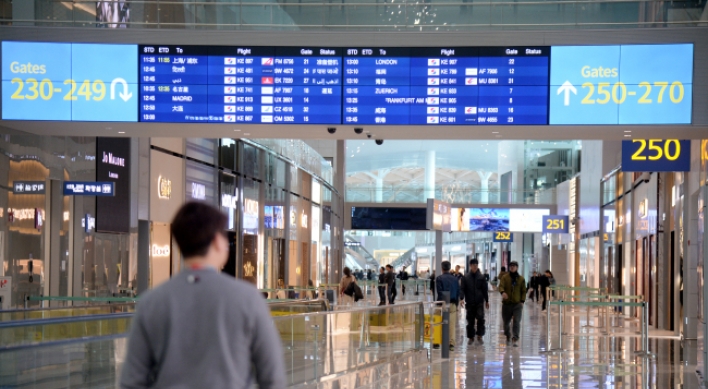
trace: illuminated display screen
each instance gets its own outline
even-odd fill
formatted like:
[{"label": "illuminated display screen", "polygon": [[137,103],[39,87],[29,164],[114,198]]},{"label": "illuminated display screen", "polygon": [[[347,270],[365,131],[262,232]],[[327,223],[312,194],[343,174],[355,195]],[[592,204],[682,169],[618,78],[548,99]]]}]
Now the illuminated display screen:
[{"label": "illuminated display screen", "polygon": [[7,120],[111,121],[190,123],[397,125],[690,124],[692,106],[693,44],[599,46],[370,48],[181,46],[18,42],[2,42],[2,119]]},{"label": "illuminated display screen", "polygon": [[451,231],[506,232],[542,232],[542,221],[543,216],[551,212],[547,209],[497,208],[452,208]]},{"label": "illuminated display screen", "polygon": [[551,51],[550,124],[690,124],[692,103],[693,44],[674,44],[670,45],[575,46],[553,46]]},{"label": "illuminated display screen", "polygon": [[2,119],[9,120],[105,121],[118,122],[137,121],[137,45],[7,42],[2,42]]},{"label": "illuminated display screen", "polygon": [[403,125],[446,124],[450,125],[503,124],[547,124],[547,111],[549,68],[549,48],[405,48],[345,49],[343,94],[344,124],[394,124]]}]

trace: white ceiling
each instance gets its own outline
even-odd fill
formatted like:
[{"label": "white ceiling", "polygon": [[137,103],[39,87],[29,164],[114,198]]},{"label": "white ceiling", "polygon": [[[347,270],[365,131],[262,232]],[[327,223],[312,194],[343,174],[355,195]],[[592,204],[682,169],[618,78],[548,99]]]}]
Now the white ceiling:
[{"label": "white ceiling", "polygon": [[[617,140],[628,139],[627,135],[637,138],[659,138],[700,139],[708,137],[708,125],[699,126],[681,125],[631,126],[394,126],[304,125],[256,125],[210,124],[133,123],[95,122],[13,121],[0,121],[0,125],[12,129],[40,135],[83,136],[169,137],[234,138],[329,139],[356,139],[367,140],[366,133],[359,135],[353,131],[354,127],[360,127],[373,135],[372,139],[404,139],[412,140],[445,139],[457,140],[461,139],[474,140],[488,139],[499,140],[511,139],[524,140]],[[327,132],[327,127],[337,127],[337,132],[332,135]]]}]

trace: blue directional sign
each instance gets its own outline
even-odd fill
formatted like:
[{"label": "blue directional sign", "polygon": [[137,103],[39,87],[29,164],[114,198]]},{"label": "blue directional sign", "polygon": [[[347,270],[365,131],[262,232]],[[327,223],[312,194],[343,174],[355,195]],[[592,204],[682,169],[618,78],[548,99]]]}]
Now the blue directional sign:
[{"label": "blue directional sign", "polygon": [[63,184],[63,194],[66,196],[115,196],[115,182],[95,182],[73,181],[65,181]]},{"label": "blue directional sign", "polygon": [[569,217],[565,215],[544,215],[542,220],[543,226],[542,233],[569,233]]},{"label": "blue directional sign", "polygon": [[690,171],[691,153],[690,154],[691,145],[690,140],[664,139],[635,139],[622,142],[622,170],[626,172],[673,172]]},{"label": "blue directional sign", "polygon": [[693,44],[668,45],[579,46],[554,46],[551,50],[550,107],[549,124],[691,124],[693,57]]},{"label": "blue directional sign", "polygon": [[24,42],[7,42],[2,42],[2,119],[8,120],[109,121],[114,122],[137,121],[137,96],[138,90],[137,67],[137,45],[87,44]]},{"label": "blue directional sign", "polygon": [[499,231],[497,232],[493,232],[493,242],[513,242],[513,233],[509,232],[505,232]]}]

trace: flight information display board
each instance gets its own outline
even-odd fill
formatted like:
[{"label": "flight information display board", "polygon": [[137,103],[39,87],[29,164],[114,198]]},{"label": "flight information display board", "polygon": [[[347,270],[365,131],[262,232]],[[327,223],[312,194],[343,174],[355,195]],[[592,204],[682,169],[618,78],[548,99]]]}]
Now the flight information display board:
[{"label": "flight information display board", "polygon": [[268,47],[164,46],[140,46],[140,122],[203,122],[260,124],[264,123],[311,124],[339,123],[341,119],[341,49],[324,48]]},{"label": "flight information display board", "polygon": [[349,48],[344,51],[343,124],[385,124],[408,125],[443,124],[449,125],[504,124],[547,124],[549,65],[550,47],[484,48]]},{"label": "flight information display board", "polygon": [[485,125],[690,124],[692,111],[693,44],[523,47],[428,47],[424,48],[344,47],[265,47],[55,43],[2,41],[2,120],[111,121],[190,123],[395,125]]}]

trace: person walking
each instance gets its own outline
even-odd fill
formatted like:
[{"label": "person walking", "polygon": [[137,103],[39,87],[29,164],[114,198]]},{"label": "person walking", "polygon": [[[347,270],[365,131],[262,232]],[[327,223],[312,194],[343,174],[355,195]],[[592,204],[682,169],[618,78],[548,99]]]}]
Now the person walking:
[{"label": "person walking", "polygon": [[394,304],[396,295],[397,295],[395,282],[396,276],[394,272],[393,268],[390,264],[386,266],[387,271],[385,280],[388,288],[388,301],[389,305]]},{"label": "person walking", "polygon": [[386,277],[385,268],[380,266],[378,280],[378,285],[379,283],[378,289],[380,300],[379,306],[387,305],[386,304],[386,291],[387,287],[386,286]]},{"label": "person walking", "polygon": [[408,275],[406,266],[403,266],[401,271],[397,276],[397,278],[401,280],[401,282],[402,296],[405,297],[406,287],[406,283],[405,283],[409,278],[409,273]]},{"label": "person walking", "polygon": [[468,345],[473,345],[476,334],[479,345],[484,345],[483,338],[485,334],[485,308],[489,310],[489,301],[487,281],[484,275],[479,271],[477,258],[470,261],[469,273],[462,278],[461,283],[460,292],[461,305],[466,308],[467,330]]},{"label": "person walking", "polygon": [[[518,347],[518,341],[520,334],[520,323],[523,311],[523,305],[525,302],[527,290],[525,280],[518,272],[518,264],[515,260],[509,263],[509,273],[500,279],[499,290],[502,295],[502,319],[504,323],[504,333],[506,337],[507,344],[511,342],[513,347]],[[513,328],[512,324],[513,319]]]},{"label": "person walking", "polygon": [[275,327],[265,300],[259,291],[249,283],[224,274],[220,271],[228,261],[229,243],[226,236],[227,218],[218,209],[201,202],[189,202],[181,207],[171,223],[171,234],[184,258],[184,270],[160,286],[141,295],[131,325],[119,387],[123,389],[163,388],[249,388],[255,383],[261,389],[281,389],[287,386],[286,373],[280,334]]},{"label": "person walking", "polygon": [[543,275],[539,275],[538,279],[538,283],[540,288],[540,292],[542,296],[543,300],[542,305],[542,311],[545,311],[547,303],[547,292],[549,285],[550,287],[550,282],[548,277],[548,273],[550,273],[550,271],[545,271],[547,272]]},{"label": "person walking", "polygon": [[508,274],[507,270],[505,266],[502,266],[500,269],[500,271],[497,277],[499,282],[500,282],[503,277]]},{"label": "person walking", "polygon": [[449,292],[450,312],[450,351],[454,350],[456,334],[457,310],[460,295],[459,288],[459,282],[456,276],[450,273],[451,267],[451,263],[448,261],[443,261],[441,266],[443,274],[436,278],[437,301],[444,301],[444,297],[443,292]]},{"label": "person walking", "polygon": [[356,279],[349,267],[344,267],[343,271],[344,275],[341,279],[339,287],[339,293],[341,305],[350,305],[354,302],[354,298],[353,294],[349,295],[345,293],[352,282],[356,282]]},{"label": "person walking", "polygon": [[531,290],[530,296],[532,301],[539,302],[539,279],[539,275],[540,274],[535,271],[534,271],[530,280],[529,285],[529,286]]},{"label": "person walking", "polygon": [[433,300],[434,301],[436,301],[436,289],[435,280],[436,276],[435,271],[432,271],[432,272],[429,278],[430,282],[430,288]]}]

